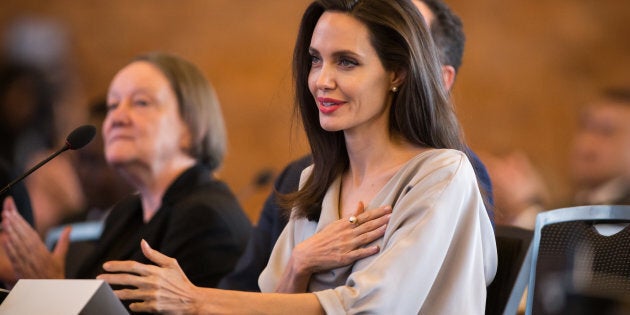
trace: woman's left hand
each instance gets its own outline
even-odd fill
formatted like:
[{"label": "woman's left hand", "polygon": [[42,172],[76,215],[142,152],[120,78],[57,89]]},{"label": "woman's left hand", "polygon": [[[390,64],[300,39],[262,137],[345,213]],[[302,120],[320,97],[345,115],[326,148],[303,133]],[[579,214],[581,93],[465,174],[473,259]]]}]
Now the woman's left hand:
[{"label": "woman's left hand", "polygon": [[130,305],[130,309],[135,312],[156,312],[164,314],[187,314],[196,313],[197,308],[195,296],[199,288],[192,284],[186,276],[176,260],[152,249],[146,241],[142,239],[141,248],[145,256],[157,265],[148,265],[133,261],[111,261],[104,263],[103,268],[112,274],[101,274],[97,278],[105,281],[112,285],[121,285],[135,287],[125,289],[115,290],[114,293],[122,300],[141,300]]}]

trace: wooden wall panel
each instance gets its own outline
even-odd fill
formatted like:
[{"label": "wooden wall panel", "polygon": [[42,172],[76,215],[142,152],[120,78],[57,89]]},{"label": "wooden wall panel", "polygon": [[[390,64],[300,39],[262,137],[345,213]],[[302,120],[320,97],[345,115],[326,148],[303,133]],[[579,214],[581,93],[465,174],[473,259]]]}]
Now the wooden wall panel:
[{"label": "wooden wall panel", "polygon": [[[199,65],[218,91],[229,131],[230,151],[220,175],[238,192],[244,196],[243,204],[254,221],[267,191],[253,192],[246,188],[258,172],[269,168],[277,171],[289,161],[307,151],[298,125],[291,127],[290,56],[299,18],[309,0],[260,1],[248,0],[200,0],[170,1],[162,0],[56,1],[10,0],[0,3],[0,30],[5,30],[16,17],[26,14],[57,20],[68,29],[72,40],[70,62],[76,72],[81,89],[79,105],[105,92],[112,75],[133,56],[143,51],[160,50],[178,53]],[[454,98],[470,144],[475,151],[498,153],[516,149],[524,150],[544,172],[551,184],[556,203],[565,203],[569,192],[566,164],[570,140],[578,107],[592,97],[600,87],[609,84],[630,84],[627,72],[630,67],[630,32],[626,22],[630,19],[630,2],[612,0],[590,1],[581,0],[517,1],[482,0],[477,1],[451,0],[450,4],[463,19],[468,40],[464,60],[454,93]]]}]

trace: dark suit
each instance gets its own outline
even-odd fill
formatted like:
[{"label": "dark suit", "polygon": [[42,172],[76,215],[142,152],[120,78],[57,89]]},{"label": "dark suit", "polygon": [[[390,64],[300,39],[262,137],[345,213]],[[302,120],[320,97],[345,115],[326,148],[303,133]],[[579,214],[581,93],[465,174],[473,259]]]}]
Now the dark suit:
[{"label": "dark suit", "polygon": [[[225,289],[259,292],[258,277],[266,266],[275,243],[288,221],[288,217],[278,205],[273,192],[265,202],[260,218],[248,243],[245,252],[238,262],[233,272],[221,280],[219,287]],[[289,164],[282,172],[274,184],[275,189],[282,193],[297,191],[301,172],[312,163],[311,156],[305,156]],[[492,188],[489,176],[484,165],[472,151],[468,150],[467,154],[469,158],[483,190],[485,190],[488,203],[491,207],[487,207],[488,214],[493,225],[494,221]]]},{"label": "dark suit", "polygon": [[167,190],[162,200],[162,205],[148,223],[144,223],[140,197],[136,194],[116,204],[106,219],[104,230],[93,252],[87,256],[76,272],[68,268],[68,278],[93,278],[102,272],[102,263],[111,260],[133,260],[145,263],[150,263],[141,252],[140,242],[143,238],[156,250],[176,259],[190,280],[197,286],[215,287],[221,278],[231,271],[244,249],[251,231],[251,223],[240,207],[234,195],[224,183],[211,178],[208,170],[200,166],[195,166],[182,174]]},{"label": "dark suit", "polygon": [[[0,202],[4,202],[4,199],[9,195],[13,197],[18,211],[25,220],[32,226],[34,226],[34,220],[29,195],[23,181],[20,181],[7,191],[0,196]],[[4,188],[11,181],[18,177],[10,168],[8,164],[4,160],[0,159],[0,189]]]}]

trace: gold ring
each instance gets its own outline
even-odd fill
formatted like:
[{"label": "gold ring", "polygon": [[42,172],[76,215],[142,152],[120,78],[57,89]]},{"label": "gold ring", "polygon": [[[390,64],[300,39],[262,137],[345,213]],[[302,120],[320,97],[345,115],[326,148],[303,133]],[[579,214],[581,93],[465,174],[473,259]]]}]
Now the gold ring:
[{"label": "gold ring", "polygon": [[353,224],[356,225],[358,225],[359,221],[358,223],[358,218],[356,216],[353,216],[349,217],[348,221]]}]

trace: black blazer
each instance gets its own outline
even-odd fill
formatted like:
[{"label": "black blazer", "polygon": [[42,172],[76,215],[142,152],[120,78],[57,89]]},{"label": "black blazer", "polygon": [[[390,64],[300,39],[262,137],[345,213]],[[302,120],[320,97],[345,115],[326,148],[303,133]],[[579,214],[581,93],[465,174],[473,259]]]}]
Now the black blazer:
[{"label": "black blazer", "polygon": [[251,223],[240,207],[235,197],[225,183],[211,178],[209,170],[199,165],[184,172],[167,190],[162,200],[162,204],[150,222],[144,224],[140,196],[134,195],[118,203],[107,217],[103,232],[92,253],[87,256],[75,273],[68,267],[68,278],[93,278],[102,273],[102,263],[111,260],[133,260],[145,263],[150,263],[144,256],[140,248],[140,242],[143,238],[155,249],[168,256],[176,258],[188,278],[197,286],[214,287],[222,277],[231,271],[245,247],[251,231]]}]

